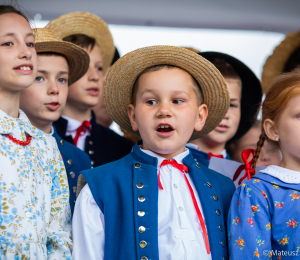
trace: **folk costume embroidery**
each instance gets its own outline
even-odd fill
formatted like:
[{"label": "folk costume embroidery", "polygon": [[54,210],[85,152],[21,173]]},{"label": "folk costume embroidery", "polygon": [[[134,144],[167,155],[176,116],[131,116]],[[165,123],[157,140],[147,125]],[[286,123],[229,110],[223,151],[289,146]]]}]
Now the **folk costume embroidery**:
[{"label": "folk costume embroidery", "polygon": [[[53,138],[32,126],[25,114],[20,109],[20,115],[18,119],[13,118],[0,110],[0,226],[0,259],[71,259],[71,255],[70,251],[72,243],[70,239],[71,233],[70,212],[68,200],[69,192],[67,178],[62,160],[55,141]],[[5,136],[5,134],[10,134],[19,140],[26,141],[26,134],[32,136],[32,140],[26,147],[15,143]]]},{"label": "folk costume embroidery", "polygon": [[300,259],[300,244],[299,240],[300,234],[299,220],[300,212],[300,201],[299,197],[300,187],[300,173],[276,166],[269,166],[256,175],[250,180],[242,184],[236,191],[233,197],[228,217],[229,244],[230,260],[241,259],[245,259],[250,256],[261,259],[279,259],[280,255],[272,254],[272,250],[283,251],[287,252],[287,256],[281,255],[282,258],[290,259],[288,254],[294,254],[295,259]]}]

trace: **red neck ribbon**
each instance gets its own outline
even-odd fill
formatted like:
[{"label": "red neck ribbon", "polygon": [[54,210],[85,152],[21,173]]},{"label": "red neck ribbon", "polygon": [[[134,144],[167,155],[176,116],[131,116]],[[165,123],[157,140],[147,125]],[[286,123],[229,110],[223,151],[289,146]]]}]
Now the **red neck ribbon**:
[{"label": "red neck ribbon", "polygon": [[74,143],[76,147],[77,145],[77,144],[79,137],[85,134],[87,129],[90,130],[90,121],[87,121],[87,120],[83,122],[80,127],[78,127],[77,131],[76,129],[76,134],[74,139]]},{"label": "red neck ribbon", "polygon": [[220,154],[221,155],[216,155],[210,152],[208,153],[209,157],[209,161],[211,158],[211,157],[224,158],[224,156]]},{"label": "red neck ribbon", "polygon": [[[176,160],[172,159],[170,160],[165,160],[161,163],[160,168],[165,165],[169,164],[176,168],[184,174],[185,180],[188,186],[193,202],[196,212],[197,212],[198,218],[200,222],[204,237],[206,246],[207,254],[210,254],[210,249],[208,237],[207,232],[205,225],[204,220],[198,205],[192,188],[186,176],[186,173],[188,173],[188,167],[182,164],[178,164]],[[159,168],[158,179],[158,184],[160,189],[163,190],[163,187],[160,180],[160,170]]]},{"label": "red neck ribbon", "polygon": [[[251,167],[255,153],[255,150],[253,149],[246,149],[248,150],[243,150],[241,155],[244,162],[244,164],[239,167],[235,173],[233,179],[233,181],[236,181],[242,171],[245,170],[245,175],[238,181],[239,186],[246,177],[250,180],[252,175],[255,174],[255,169],[254,169]],[[248,159],[251,154],[252,154],[252,158],[248,163]]]}]

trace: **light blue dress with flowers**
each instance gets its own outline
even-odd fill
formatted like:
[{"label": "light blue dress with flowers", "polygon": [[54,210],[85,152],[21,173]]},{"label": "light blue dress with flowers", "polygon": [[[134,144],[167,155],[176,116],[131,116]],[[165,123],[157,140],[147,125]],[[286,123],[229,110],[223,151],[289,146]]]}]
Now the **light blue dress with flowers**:
[{"label": "light blue dress with flowers", "polygon": [[[54,138],[46,134],[32,125],[24,113],[20,110],[20,114],[18,119],[13,118],[0,110],[0,259],[16,260],[20,259],[54,259],[71,259],[71,246],[72,248],[68,182],[63,163]],[[10,134],[19,140],[26,140],[26,133],[32,136],[30,144],[26,146],[19,145],[11,141],[5,134]]]},{"label": "light blue dress with flowers", "polygon": [[300,259],[300,180],[300,172],[290,170],[277,166],[272,165],[261,171],[250,180],[242,184],[236,191],[232,199],[231,205],[228,217],[228,233],[230,260],[253,259],[289,259],[293,260]]}]

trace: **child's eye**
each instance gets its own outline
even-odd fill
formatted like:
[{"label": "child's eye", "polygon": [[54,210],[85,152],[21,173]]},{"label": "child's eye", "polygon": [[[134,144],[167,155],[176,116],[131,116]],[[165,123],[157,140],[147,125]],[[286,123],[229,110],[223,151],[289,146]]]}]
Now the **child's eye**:
[{"label": "child's eye", "polygon": [[96,67],[96,70],[99,71],[103,71],[103,67]]},{"label": "child's eye", "polygon": [[172,101],[174,102],[172,103],[176,104],[180,104],[184,101],[180,99],[176,99]]},{"label": "child's eye", "polygon": [[62,83],[66,83],[68,81],[64,78],[60,78],[59,77],[58,82]]},{"label": "child's eye", "polygon": [[35,78],[35,81],[40,82],[44,81],[43,80],[43,78],[39,76]]},{"label": "child's eye", "polygon": [[237,105],[236,104],[232,104],[231,102],[230,107],[235,108],[237,108]]},{"label": "child's eye", "polygon": [[25,44],[27,45],[27,46],[32,48],[35,47],[35,43],[31,42]]},{"label": "child's eye", "polygon": [[154,105],[158,103],[154,100],[148,100],[146,103],[150,105]]},{"label": "child's eye", "polygon": [[1,45],[4,46],[8,47],[13,45],[13,43],[11,42],[6,42]]}]

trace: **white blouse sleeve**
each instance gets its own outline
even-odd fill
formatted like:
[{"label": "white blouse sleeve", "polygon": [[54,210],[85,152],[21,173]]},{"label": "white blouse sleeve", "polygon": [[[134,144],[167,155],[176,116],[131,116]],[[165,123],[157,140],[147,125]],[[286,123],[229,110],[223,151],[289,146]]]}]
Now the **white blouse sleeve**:
[{"label": "white blouse sleeve", "polygon": [[92,260],[103,260],[104,258],[105,225],[104,220],[104,216],[102,212],[96,203],[89,188],[87,183],[80,193],[76,201],[73,217],[72,225],[73,239],[73,249],[72,258],[75,260],[87,259]]}]

